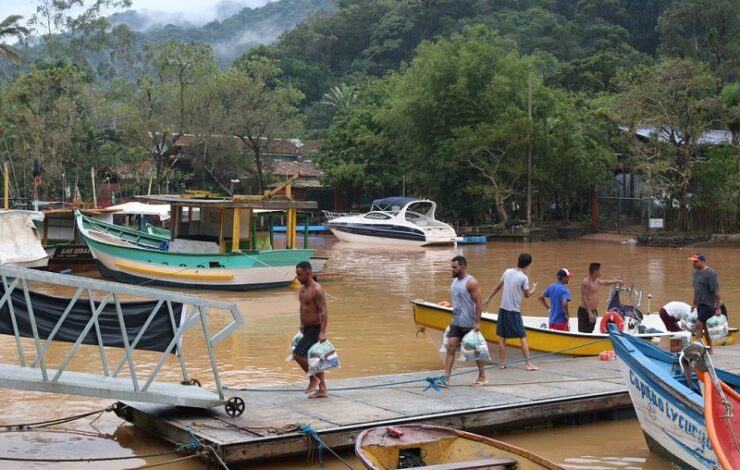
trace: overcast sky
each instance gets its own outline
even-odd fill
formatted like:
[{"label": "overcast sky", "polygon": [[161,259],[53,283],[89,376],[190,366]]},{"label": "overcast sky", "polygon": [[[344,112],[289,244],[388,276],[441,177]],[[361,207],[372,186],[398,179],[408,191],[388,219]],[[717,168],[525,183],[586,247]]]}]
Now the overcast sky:
[{"label": "overcast sky", "polygon": [[[198,23],[205,23],[215,17],[215,6],[223,0],[133,0],[131,9],[141,10],[145,9],[173,13],[180,13],[189,20]],[[13,14],[18,14],[24,16],[23,23],[28,20],[35,12],[38,2],[34,0],[0,0],[0,21]],[[241,3],[246,7],[255,7],[260,6],[275,0],[232,0],[230,1]],[[93,2],[87,1],[88,6]]]}]

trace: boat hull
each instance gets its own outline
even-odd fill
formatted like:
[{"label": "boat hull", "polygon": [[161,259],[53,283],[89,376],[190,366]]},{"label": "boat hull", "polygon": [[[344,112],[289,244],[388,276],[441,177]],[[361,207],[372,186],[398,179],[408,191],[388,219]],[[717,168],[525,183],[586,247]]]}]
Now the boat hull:
[{"label": "boat hull", "polygon": [[718,460],[723,469],[740,469],[740,447],[738,443],[738,430],[740,430],[740,394],[725,383],[715,384],[710,373],[706,372],[698,372],[704,386],[704,415],[707,425],[708,434]]},{"label": "boat hull", "polygon": [[622,333],[613,333],[612,342],[634,408],[650,449],[685,468],[703,469],[716,467],[718,463],[707,432],[703,411],[703,400],[701,396],[676,379],[673,373],[673,355],[660,350],[649,344],[639,345]]},{"label": "boat hull", "polygon": [[184,288],[231,290],[257,289],[289,285],[295,277],[295,265],[312,257],[314,251],[309,249],[271,250],[254,252],[214,253],[188,253],[161,251],[142,244],[143,237],[134,241],[120,238],[110,234],[87,229],[84,217],[78,214],[78,225],[102,275],[124,282],[150,284]]},{"label": "boat hull", "polygon": [[[547,329],[547,317],[523,316],[528,345],[531,351],[581,357],[596,356],[609,347],[609,335],[600,333],[577,333],[577,319],[571,319],[571,331],[567,332]],[[413,316],[418,328],[428,334],[437,347],[441,347],[443,333],[453,317],[451,308],[420,300],[412,300]],[[489,351],[494,352],[499,339],[496,334],[497,314],[484,312],[481,320],[481,331],[488,344]],[[521,358],[521,339],[507,339],[505,343],[509,360]],[[662,336],[671,336],[673,333],[657,333],[653,334],[635,334],[635,336],[648,341],[657,340]],[[738,332],[737,328],[731,328],[729,335],[717,344],[734,344]],[[496,361],[495,354],[491,354],[493,363]],[[594,331],[599,331],[599,322]],[[656,315],[648,315],[647,317],[659,317]],[[655,322],[651,318],[649,323]],[[440,352],[443,358],[445,353]],[[601,322],[601,316],[597,321]]]},{"label": "boat hull", "polygon": [[[217,263],[225,267],[210,268],[181,266],[180,262],[188,255],[159,253],[151,250],[139,249],[112,248],[93,241],[88,241],[93,256],[102,275],[124,282],[135,283],[145,283],[175,287],[238,290],[260,289],[288,285],[295,277],[295,266],[298,262],[311,259],[312,250],[276,250],[269,253],[269,259],[263,254],[227,255],[214,257],[196,265],[207,266],[211,263]],[[247,265],[229,266],[234,263],[225,263],[226,258],[245,258]]]},{"label": "boat hull", "polygon": [[360,433],[355,444],[355,453],[367,469],[376,470],[403,468],[410,468],[406,465],[400,467],[405,455],[418,454],[418,459],[423,461],[424,465],[439,469],[486,468],[515,468],[523,470],[563,470],[562,466],[524,449],[497,440],[463,431],[439,426],[417,425],[398,425],[391,428],[393,432],[400,434],[396,437],[388,434],[389,428],[385,426],[368,429]]},{"label": "boat hull", "polygon": [[373,227],[361,227],[329,224],[328,227],[339,240],[350,243],[369,244],[378,244],[398,246],[414,246],[418,247],[435,246],[448,246],[455,245],[456,241],[456,236],[452,235],[438,236],[426,236],[422,233],[404,232],[390,229],[384,230],[377,229]]},{"label": "boat hull", "polygon": [[95,261],[89,248],[85,243],[65,243],[44,247],[49,256],[49,262],[47,267],[47,271],[58,272],[69,269],[76,270],[95,269],[96,265]]}]

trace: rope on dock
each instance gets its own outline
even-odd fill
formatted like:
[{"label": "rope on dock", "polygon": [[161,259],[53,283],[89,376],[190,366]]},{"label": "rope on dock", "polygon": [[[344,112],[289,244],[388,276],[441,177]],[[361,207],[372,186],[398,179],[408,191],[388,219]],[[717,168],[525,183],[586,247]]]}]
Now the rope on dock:
[{"label": "rope on dock", "polygon": [[[323,452],[323,448],[330,452],[346,466],[351,470],[354,470],[352,466],[338,455],[338,454],[323,442],[314,428],[308,424],[301,424],[300,431],[305,434],[308,440],[308,455],[309,463],[313,459],[314,451],[318,458],[321,469],[324,467]],[[312,444],[315,442],[316,446],[315,449]]]},{"label": "rope on dock", "polygon": [[[445,380],[440,381],[438,377],[430,376],[422,379],[418,378],[414,379],[399,381],[387,382],[376,384],[348,387],[332,388],[332,391],[348,391],[378,388],[383,388],[400,385],[422,382],[428,384],[422,391],[427,391],[430,387],[436,391],[440,391],[439,386]],[[583,344],[533,356],[529,360],[535,360],[541,358],[562,353],[610,340],[607,337]],[[246,392],[266,392],[270,393],[279,392],[304,392],[300,389],[283,389],[269,388],[259,389],[222,387],[227,390]],[[477,369],[469,371],[461,371],[450,374],[454,376],[477,372]],[[511,361],[505,364],[510,365],[526,362],[525,358],[513,361]],[[497,367],[496,365],[488,365],[483,368],[489,369]]]},{"label": "rope on dock", "polygon": [[31,423],[16,424],[10,425],[0,425],[0,432],[13,432],[33,430],[70,422],[94,415],[99,414],[92,422],[96,421],[104,412],[114,411],[116,408],[116,404],[112,404],[105,408],[86,413],[60,418],[50,420]]},{"label": "rope on dock", "polygon": [[192,430],[192,429],[189,425],[185,430],[190,434],[191,442],[187,444],[183,444],[176,446],[178,447],[174,450],[178,453],[186,451],[192,451],[200,449],[201,445],[200,441],[195,435]]},{"label": "rope on dock", "polygon": [[421,391],[426,391],[430,389],[430,388],[437,392],[441,391],[441,387],[447,387],[448,385],[446,381],[444,376],[435,376],[437,377],[430,376],[425,379],[429,384]]}]

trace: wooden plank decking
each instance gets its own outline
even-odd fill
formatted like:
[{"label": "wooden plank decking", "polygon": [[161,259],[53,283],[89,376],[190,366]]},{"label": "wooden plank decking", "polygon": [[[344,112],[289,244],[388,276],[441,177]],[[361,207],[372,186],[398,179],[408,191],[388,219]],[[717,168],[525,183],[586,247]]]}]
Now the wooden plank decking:
[{"label": "wooden plank decking", "polygon": [[[243,391],[227,390],[226,397],[239,396],[246,402],[246,412],[239,418],[229,418],[222,407],[207,410],[176,408],[138,403],[122,403],[117,413],[137,426],[174,443],[190,443],[188,427],[206,444],[213,444],[224,461],[231,463],[278,457],[307,452],[307,439],[295,427],[301,424],[310,424],[328,446],[335,448],[352,445],[356,436],[361,430],[378,425],[422,422],[475,431],[528,423],[541,423],[562,417],[632,407],[616,361],[600,361],[596,358],[565,358],[540,363],[541,371],[528,372],[521,366],[512,366],[505,370],[487,369],[489,386],[470,387],[476,376],[472,369],[461,369],[454,372],[471,371],[453,378],[451,387],[438,392],[431,389],[424,391],[426,377],[440,375],[440,371],[333,380],[329,371],[330,398],[309,401],[302,392],[303,384]],[[718,349],[713,358],[717,367],[740,372],[740,344]],[[419,382],[396,385],[378,385],[415,380]]]}]

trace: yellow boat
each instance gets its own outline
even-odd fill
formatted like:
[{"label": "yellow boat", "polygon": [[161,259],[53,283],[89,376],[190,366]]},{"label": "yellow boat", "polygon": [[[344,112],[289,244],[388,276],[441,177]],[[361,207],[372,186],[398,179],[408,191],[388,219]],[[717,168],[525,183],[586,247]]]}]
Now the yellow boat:
[{"label": "yellow boat", "polygon": [[377,427],[362,431],[355,442],[355,453],[367,469],[378,470],[419,467],[438,470],[469,469],[554,470],[564,470],[564,467],[526,450],[494,439],[446,427],[422,425],[401,425],[392,427]]},{"label": "yellow boat", "polygon": [[[569,332],[547,329],[547,317],[522,316],[530,350],[535,352],[563,354],[569,356],[596,356],[606,349],[611,349],[609,335],[600,333],[600,323],[604,317],[598,317],[594,333],[581,333],[577,331],[577,318],[571,318]],[[444,332],[452,317],[452,308],[417,299],[412,301],[414,320],[419,330],[428,334],[436,345],[441,346]],[[496,333],[497,314],[485,312],[482,314],[481,331],[488,344],[493,362],[497,362],[496,350],[499,338]],[[625,332],[644,339],[658,341],[661,336],[672,336],[672,333],[638,333],[637,323],[625,322]],[[521,339],[506,339],[507,357],[511,361],[521,358]],[[648,314],[642,320],[641,325],[658,329],[663,326],[658,314]],[[734,344],[738,328],[730,328],[730,334],[721,341],[713,341],[713,344]]]}]

